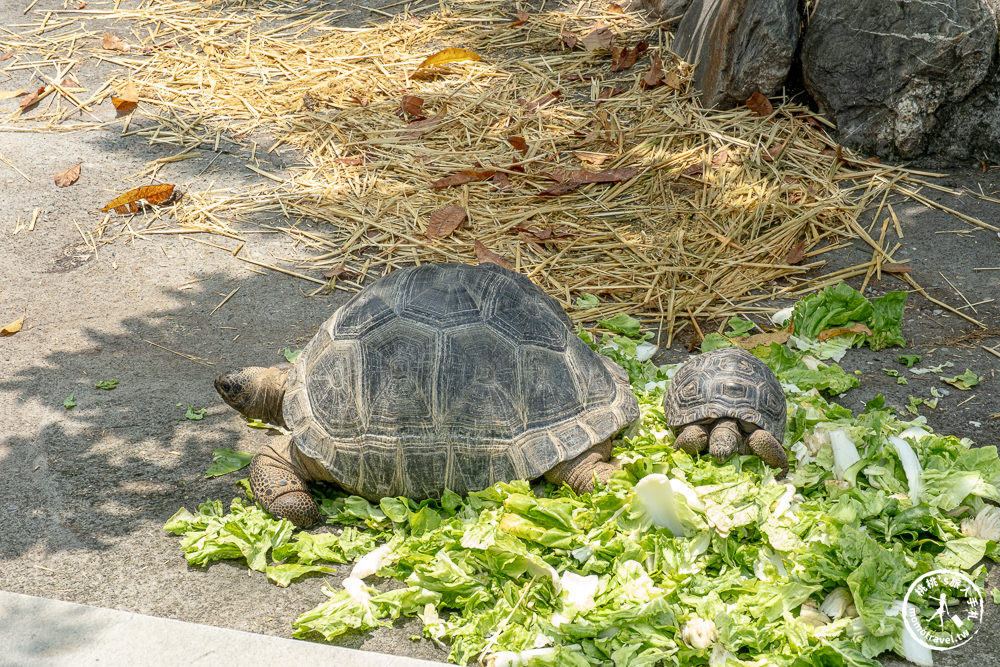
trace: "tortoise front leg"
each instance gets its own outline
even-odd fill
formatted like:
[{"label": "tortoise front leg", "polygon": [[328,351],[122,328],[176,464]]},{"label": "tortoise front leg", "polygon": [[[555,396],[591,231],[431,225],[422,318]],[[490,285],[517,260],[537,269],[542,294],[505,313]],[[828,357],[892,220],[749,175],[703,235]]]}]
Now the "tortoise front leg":
[{"label": "tortoise front leg", "polygon": [[723,463],[739,450],[743,439],[743,435],[738,422],[729,418],[724,418],[716,421],[709,437],[709,452],[719,463]]},{"label": "tortoise front leg", "polygon": [[576,457],[558,464],[543,475],[546,480],[556,485],[567,484],[578,494],[593,492],[595,474],[598,481],[606,483],[612,473],[620,469],[620,465],[616,459],[611,459],[611,441],[607,440],[592,447]]},{"label": "tortoise front leg", "polygon": [[747,449],[758,457],[769,466],[782,469],[780,473],[776,475],[776,479],[783,479],[788,471],[787,455],[781,443],[769,432],[763,429],[758,429],[749,434],[747,441]]},{"label": "tortoise front leg", "polygon": [[691,424],[684,427],[681,432],[676,438],[674,443],[675,447],[679,448],[693,457],[695,457],[708,447],[709,431],[706,425],[698,424]]},{"label": "tortoise front leg", "polygon": [[285,444],[277,447],[267,446],[254,456],[250,463],[249,474],[250,485],[255,499],[268,511],[277,517],[289,519],[297,526],[303,528],[310,526],[319,521],[320,516],[318,508],[308,491],[307,481],[299,475],[291,464],[292,459],[291,450],[294,446],[289,438],[285,438]]}]

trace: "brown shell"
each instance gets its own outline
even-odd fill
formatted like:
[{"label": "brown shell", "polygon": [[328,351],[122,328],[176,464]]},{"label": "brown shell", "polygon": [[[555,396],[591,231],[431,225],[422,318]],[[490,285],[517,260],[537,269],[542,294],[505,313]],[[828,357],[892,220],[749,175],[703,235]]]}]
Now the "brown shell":
[{"label": "brown shell", "polygon": [[438,497],[445,488],[461,493],[482,489],[500,481],[534,478],[608,438],[638,417],[638,407],[624,369],[593,351],[572,332],[570,320],[559,305],[525,277],[489,263],[479,265],[433,264],[396,270],[353,297],[328,320],[304,350],[289,375],[282,413],[300,451],[322,463],[342,488],[371,499],[400,495],[416,498]]},{"label": "brown shell", "polygon": [[786,402],[778,379],[765,363],[753,355],[739,348],[722,348],[698,355],[680,366],[672,379],[664,399],[664,410],[668,425],[675,429],[691,424],[727,417],[737,419],[771,432],[781,443],[786,425]]}]

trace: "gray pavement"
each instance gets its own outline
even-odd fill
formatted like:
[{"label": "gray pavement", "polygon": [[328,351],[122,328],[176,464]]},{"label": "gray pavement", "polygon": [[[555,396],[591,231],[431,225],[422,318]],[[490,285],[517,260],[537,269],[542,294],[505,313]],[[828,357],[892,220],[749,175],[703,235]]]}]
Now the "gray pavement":
[{"label": "gray pavement", "polygon": [[441,663],[396,656],[375,656],[367,652],[308,642],[281,638],[97,607],[0,591],[0,667],[87,667],[92,665],[142,667],[210,666],[215,667],[248,667],[280,664],[303,665],[335,664],[339,667],[432,667]]}]

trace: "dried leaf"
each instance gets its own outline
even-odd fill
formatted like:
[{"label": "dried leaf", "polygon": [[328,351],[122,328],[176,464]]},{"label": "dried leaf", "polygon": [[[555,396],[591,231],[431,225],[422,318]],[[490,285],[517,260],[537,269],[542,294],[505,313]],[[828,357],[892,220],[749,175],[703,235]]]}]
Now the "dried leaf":
[{"label": "dried leaf", "polygon": [[771,162],[779,156],[784,150],[786,146],[786,142],[776,146],[772,146],[766,149],[761,156],[765,162]]},{"label": "dried leaf", "polygon": [[493,180],[499,190],[504,190],[510,187],[510,182],[508,176],[504,172],[498,171],[494,175],[492,180]]},{"label": "dried leaf", "polygon": [[452,234],[466,220],[467,212],[459,205],[449,204],[431,213],[425,236],[429,239],[440,239],[445,238]]},{"label": "dried leaf", "polygon": [[890,262],[883,262],[880,267],[882,272],[898,274],[912,273],[912,267],[905,264]]},{"label": "dried leaf", "polygon": [[82,10],[83,9],[87,6],[87,2],[86,2],[82,0],[81,1],[74,4],[74,8],[78,10]]},{"label": "dried leaf", "polygon": [[613,42],[614,36],[609,27],[602,22],[598,22],[589,33],[580,39],[580,43],[587,51],[604,50],[610,50]]},{"label": "dried leaf", "polygon": [[558,99],[561,94],[561,90],[555,90],[545,94],[532,102],[528,102],[522,98],[518,98],[518,102],[524,107],[525,111],[533,111],[548,105]]},{"label": "dried leaf", "polygon": [[22,329],[24,318],[22,315],[22,317],[8,324],[1,329],[0,330],[0,336],[10,336],[16,334]]},{"label": "dried leaf", "polygon": [[137,108],[138,102],[138,92],[133,82],[129,81],[124,88],[120,96],[112,96],[111,100],[116,110],[118,116],[126,115],[132,112]]},{"label": "dried leaf", "polygon": [[348,95],[352,100],[361,107],[367,107],[370,101],[366,98],[361,98],[357,96],[353,95]]},{"label": "dried leaf", "polygon": [[849,327],[831,328],[820,332],[817,337],[817,341],[821,342],[838,335],[853,333],[861,333],[871,337],[872,333],[868,327],[861,323],[856,323]]},{"label": "dried leaf", "polygon": [[13,49],[9,49],[9,50],[4,53],[5,54],[0,55],[0,62],[2,62],[9,59],[13,57],[15,53]]},{"label": "dried leaf", "polygon": [[682,171],[683,175],[692,177],[700,175],[704,173],[704,164],[700,163],[695,163],[689,166]]},{"label": "dried leaf", "polygon": [[561,34],[561,39],[563,43],[567,48],[571,50],[575,48],[580,41],[575,34],[569,31],[564,30]]},{"label": "dried leaf", "polygon": [[348,279],[355,278],[359,276],[358,272],[341,267],[337,267],[323,274],[323,277],[329,279]]},{"label": "dried leaf", "polygon": [[550,177],[560,182],[539,194],[553,196],[564,194],[571,191],[584,184],[597,183],[608,183],[621,182],[631,179],[639,173],[639,169],[635,167],[625,167],[594,172],[585,169],[569,170],[555,170],[551,172]]},{"label": "dried leaf", "polygon": [[526,23],[530,15],[526,12],[522,10],[517,10],[516,15],[518,19],[509,25],[512,27],[520,26]]},{"label": "dried leaf", "polygon": [[351,166],[357,166],[361,165],[365,163],[365,158],[362,156],[352,156],[348,157],[344,157],[336,158],[333,161],[338,164],[341,164]]},{"label": "dried leaf", "polygon": [[574,151],[574,156],[582,162],[584,162],[593,166],[599,166],[612,157],[612,155],[585,151]]},{"label": "dried leaf", "polygon": [[533,236],[538,240],[544,241],[553,239],[569,237],[574,235],[572,231],[565,227],[561,226],[555,229],[547,228],[529,227],[525,228],[521,227],[515,227],[514,229],[525,234],[529,234]]},{"label": "dried leaf", "polygon": [[605,88],[599,92],[595,105],[599,105],[604,101],[617,96],[627,91],[627,88],[620,86],[611,87]]},{"label": "dried leaf", "polygon": [[119,38],[110,33],[104,33],[101,40],[101,45],[105,50],[125,52],[129,52],[132,47]]},{"label": "dried leaf", "polygon": [[793,328],[791,324],[784,329],[776,331],[756,334],[744,337],[738,337],[730,339],[743,349],[750,350],[760,345],[769,345],[773,343],[783,344],[788,341],[793,332]]},{"label": "dried leaf", "polygon": [[81,174],[82,163],[79,163],[54,176],[54,183],[59,187],[66,187],[73,184],[77,181]]},{"label": "dried leaf", "polygon": [[680,75],[674,70],[672,70],[662,77],[662,82],[669,88],[676,91],[682,91],[684,88],[684,81]]},{"label": "dried leaf", "polygon": [[528,147],[527,143],[522,137],[518,136],[508,136],[508,141],[512,147],[519,151],[523,155],[527,153]]},{"label": "dried leaf", "polygon": [[437,128],[440,121],[444,116],[448,107],[444,106],[439,112],[432,117],[427,119],[411,123],[406,131],[401,135],[405,138],[410,139],[417,139]]},{"label": "dried leaf", "polygon": [[663,84],[663,74],[661,57],[657,54],[651,58],[651,63],[650,70],[645,73],[640,82],[640,86],[644,89],[648,89],[655,88]]},{"label": "dried leaf", "polygon": [[464,170],[437,180],[430,185],[430,189],[437,190],[469,183],[488,180],[494,176],[496,170]]},{"label": "dried leaf", "polygon": [[639,41],[636,46],[631,48],[625,47],[617,47],[612,49],[612,64],[611,68],[612,72],[619,72],[631,68],[637,60],[640,54],[648,49],[648,43],[644,41]]},{"label": "dried leaf", "polygon": [[481,241],[476,240],[474,244],[475,253],[479,263],[491,262],[511,271],[515,270],[514,265],[505,258],[489,249]]},{"label": "dried leaf", "polygon": [[472,51],[465,49],[452,47],[444,49],[430,56],[418,65],[415,72],[425,68],[449,63],[465,61],[480,61],[482,57]]},{"label": "dried leaf", "polygon": [[791,265],[796,265],[801,264],[804,259],[806,242],[804,241],[800,241],[793,246],[786,255],[786,264]]},{"label": "dried leaf", "polygon": [[168,200],[173,194],[175,186],[171,184],[156,184],[158,185],[143,186],[129,190],[114,199],[101,209],[102,213],[113,210],[117,213],[122,214],[136,212],[139,208],[138,202],[144,199],[151,204],[159,204]]},{"label": "dried leaf", "polygon": [[711,164],[715,167],[719,167],[724,165],[728,162],[729,158],[729,154],[728,149],[724,148],[714,155],[711,160]]},{"label": "dried leaf", "polygon": [[606,10],[610,13],[620,14],[624,14],[624,11],[621,5],[617,3],[610,3]]},{"label": "dried leaf", "polygon": [[813,116],[808,114],[800,114],[799,117],[809,124],[813,126],[818,129],[823,129],[823,125]]},{"label": "dried leaf", "polygon": [[30,93],[18,102],[21,110],[25,110],[37,103],[46,90],[46,86],[41,86]]},{"label": "dried leaf", "polygon": [[412,95],[405,95],[401,98],[400,107],[402,112],[410,116],[417,116],[421,115],[424,102],[424,99],[420,97]]},{"label": "dried leaf", "polygon": [[774,110],[770,101],[758,91],[755,91],[746,101],[745,103],[748,108],[760,116],[767,116],[772,114]]}]

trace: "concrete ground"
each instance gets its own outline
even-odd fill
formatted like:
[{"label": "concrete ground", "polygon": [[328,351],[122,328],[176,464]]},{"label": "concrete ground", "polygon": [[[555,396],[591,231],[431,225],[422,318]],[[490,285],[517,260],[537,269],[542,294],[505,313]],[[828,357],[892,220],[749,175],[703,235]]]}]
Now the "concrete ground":
[{"label": "concrete ground", "polygon": [[[0,492],[4,506],[0,544],[0,590],[288,638],[292,619],[321,600],[320,580],[311,578],[281,589],[243,567],[223,562],[204,569],[187,567],[175,538],[161,527],[179,507],[237,494],[233,476],[204,480],[213,447],[254,450],[270,436],[247,428],[216,396],[211,379],[230,366],[280,362],[283,347],[300,348],[347,295],[305,296],[315,285],[251,265],[194,238],[230,245],[224,238],[185,234],[124,238],[91,251],[80,236],[104,220],[97,210],[120,191],[139,184],[124,179],[174,150],[119,136],[120,123],[86,132],[63,134],[21,133],[0,120],[0,151],[21,173],[0,159],[0,326],[25,315],[23,331],[0,339]],[[911,258],[915,276],[932,296],[955,306],[965,305],[948,280],[972,302],[995,299],[966,310],[988,327],[976,327],[915,294],[911,296],[903,328],[913,351],[925,356],[922,365],[952,361],[949,375],[972,369],[986,379],[971,392],[953,391],[925,414],[935,430],[969,437],[983,445],[1000,445],[1000,360],[981,347],[1000,345],[1000,271],[973,270],[1000,267],[1000,237],[941,212],[908,203],[898,205],[905,240],[899,256]],[[862,386],[844,395],[843,402],[854,410],[879,391],[895,406],[906,405],[909,394],[928,396],[929,387],[949,388],[932,378],[899,386],[881,368],[902,369],[893,351],[851,351],[843,366],[863,370]],[[389,628],[342,638],[341,646],[440,661],[446,654],[429,642],[407,639],[419,633],[420,621],[408,620]],[[214,155],[208,146],[200,158],[166,165],[160,177],[178,184],[211,177],[219,187],[256,180],[238,155]],[[966,647],[936,654],[938,664],[1000,665],[1000,622],[990,602],[987,623]],[[241,255],[268,263],[299,253],[287,236],[248,226],[236,231],[249,241]],[[1000,197],[1000,172],[957,168],[941,184]],[[953,207],[1000,227],[1000,203],[928,192]],[[830,258],[833,267],[857,264],[872,253],[860,242]],[[56,188],[51,177],[78,161],[83,163],[83,177],[72,187]],[[0,63],[0,91],[28,86],[31,70],[5,74]],[[22,22],[23,3],[0,2],[0,26]],[[79,69],[84,87],[104,80],[107,70]],[[903,285],[887,276],[873,284],[869,297]],[[208,410],[202,421],[183,420],[188,404]],[[0,607],[0,626],[6,631],[19,611]],[[62,6],[62,0],[40,0],[33,11]],[[96,381],[119,379],[113,391],[96,389]],[[673,360],[683,352],[677,344],[661,358]],[[347,20],[379,18],[357,10]],[[0,102],[0,118],[17,102]],[[62,403],[72,393],[77,406],[68,410]],[[40,210],[32,231],[26,228],[36,209]],[[110,121],[110,104],[97,113]]]}]

